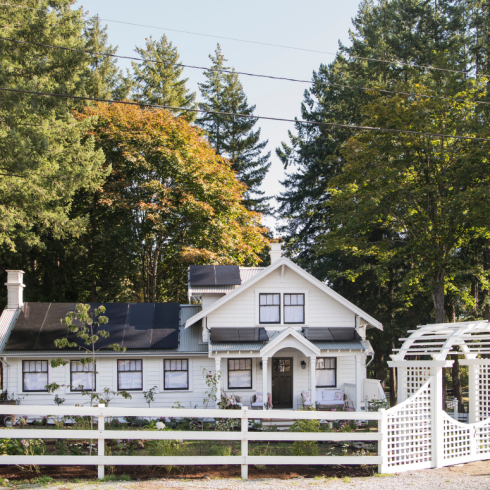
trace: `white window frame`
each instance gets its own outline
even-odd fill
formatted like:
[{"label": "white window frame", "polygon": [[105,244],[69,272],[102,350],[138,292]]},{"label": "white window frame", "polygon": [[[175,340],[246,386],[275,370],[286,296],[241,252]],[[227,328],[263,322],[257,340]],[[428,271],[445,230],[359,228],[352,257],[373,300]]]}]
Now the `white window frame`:
[{"label": "white window frame", "polygon": [[[285,327],[289,326],[296,327],[309,327],[309,289],[303,288],[297,288],[291,287],[285,288],[280,286],[273,288],[258,288],[254,289],[255,299],[255,326],[269,328],[272,330],[278,327]],[[280,304],[281,310],[280,323],[260,323],[260,294],[280,294]],[[304,313],[305,311],[304,319],[304,323],[284,323],[284,294],[304,294]]]},{"label": "white window frame", "polygon": [[[193,358],[182,353],[181,355],[177,356],[170,356],[159,358],[159,364],[158,364],[160,384],[160,388],[159,392],[168,394],[173,393],[186,393],[193,392]],[[165,360],[174,360],[177,359],[186,359],[188,363],[188,389],[177,389],[165,390],[164,375],[164,364]]]},{"label": "white window frame", "polygon": [[36,358],[19,358],[20,365],[19,366],[18,386],[21,388],[18,391],[19,394],[34,395],[51,395],[47,390],[39,391],[24,391],[24,386],[23,365],[24,361],[47,361],[47,384],[50,384],[50,380],[52,380],[52,371],[50,363],[50,359],[46,359],[36,357]]},{"label": "white window frame", "polygon": [[[221,357],[222,386],[226,387],[225,391],[232,393],[242,394],[246,396],[250,396],[254,392],[256,391],[257,381],[257,374],[258,364],[263,359],[256,357],[252,356],[248,353],[249,354],[242,354],[234,353],[237,355],[232,355],[232,353],[226,357]],[[247,359],[251,358],[252,362],[252,383],[251,388],[230,388],[228,385],[229,376],[228,367],[228,359],[243,359]]]},{"label": "white window frame", "polygon": [[[79,360],[75,359],[69,359],[69,360],[68,364],[64,367],[66,367],[65,378],[67,380],[66,385],[66,393],[78,394],[82,394],[80,390],[72,390],[71,385],[71,362],[79,362]],[[95,368],[95,388],[94,393],[96,393],[100,391],[100,389],[98,389],[98,383],[99,379],[97,369],[97,361],[96,359]],[[90,392],[92,391],[90,388],[89,390],[85,390]]]}]

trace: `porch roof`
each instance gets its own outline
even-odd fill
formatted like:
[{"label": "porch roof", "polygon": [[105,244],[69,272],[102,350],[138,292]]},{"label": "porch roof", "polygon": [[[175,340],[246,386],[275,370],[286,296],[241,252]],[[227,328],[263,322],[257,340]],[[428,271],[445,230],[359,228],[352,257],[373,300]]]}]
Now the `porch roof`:
[{"label": "porch roof", "polygon": [[[266,342],[209,342],[209,352],[244,352],[242,353],[250,352],[254,352],[258,353],[268,343]],[[311,342],[321,350],[367,350],[367,348],[362,341],[342,342],[315,342]]]}]

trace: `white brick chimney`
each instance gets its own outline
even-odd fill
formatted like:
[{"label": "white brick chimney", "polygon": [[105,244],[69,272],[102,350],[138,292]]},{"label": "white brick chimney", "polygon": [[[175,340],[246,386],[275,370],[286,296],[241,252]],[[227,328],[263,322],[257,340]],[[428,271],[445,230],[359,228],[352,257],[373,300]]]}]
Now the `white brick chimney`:
[{"label": "white brick chimney", "polygon": [[23,300],[23,289],[25,286],[23,283],[23,277],[24,271],[20,270],[7,270],[7,281],[5,284],[7,287],[7,309],[14,309],[22,307],[24,303]]},{"label": "white brick chimney", "polygon": [[280,243],[271,243],[270,246],[270,251],[269,253],[271,261],[271,264],[278,260],[282,257],[282,242],[278,242]]}]

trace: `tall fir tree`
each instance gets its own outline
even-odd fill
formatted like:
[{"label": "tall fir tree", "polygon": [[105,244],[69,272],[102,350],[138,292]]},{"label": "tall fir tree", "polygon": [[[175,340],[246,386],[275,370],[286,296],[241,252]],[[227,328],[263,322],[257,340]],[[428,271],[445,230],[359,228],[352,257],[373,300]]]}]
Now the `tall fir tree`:
[{"label": "tall fir tree", "polygon": [[[269,141],[260,141],[261,132],[260,128],[254,131],[257,120],[249,117],[229,116],[204,113],[196,120],[206,133],[211,144],[219,155],[225,156],[231,161],[233,170],[237,173],[238,179],[247,186],[248,190],[245,196],[244,202],[247,209],[265,213],[271,213],[269,201],[271,197],[267,197],[260,187],[270,167],[270,152],[262,154]],[[214,57],[210,55],[212,66],[211,70],[205,72],[206,82],[199,84],[202,97],[205,102],[199,104],[200,109],[210,111],[236,113],[248,115],[253,115],[256,105],[250,106],[238,76],[235,71],[225,66],[226,61],[218,44]]]},{"label": "tall fir tree", "polygon": [[98,14],[85,22],[84,30],[84,36],[86,43],[85,49],[91,53],[88,55],[89,61],[89,72],[85,86],[85,90],[88,95],[95,98],[103,98],[126,99],[130,91],[131,85],[130,76],[124,77],[121,70],[117,67],[117,62],[113,56],[117,51],[117,47],[108,44],[107,26],[102,27]]},{"label": "tall fir tree", "polygon": [[[196,94],[188,90],[186,86],[188,79],[181,79],[183,67],[179,65],[179,55],[176,49],[164,34],[158,42],[151,37],[147,39],[145,48],[136,47],[135,51],[145,60],[138,63],[132,61],[134,86],[134,98],[140,102],[144,103],[192,109],[195,105]],[[193,121],[196,113],[187,111],[172,111],[177,115],[184,117],[188,121]]]}]

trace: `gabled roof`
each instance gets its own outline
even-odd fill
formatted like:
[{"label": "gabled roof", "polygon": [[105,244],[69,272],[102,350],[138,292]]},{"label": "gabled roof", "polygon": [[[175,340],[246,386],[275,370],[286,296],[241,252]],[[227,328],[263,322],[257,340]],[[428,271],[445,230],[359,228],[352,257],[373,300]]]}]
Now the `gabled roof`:
[{"label": "gabled roof", "polygon": [[307,350],[303,352],[306,355],[310,353],[314,353],[316,355],[320,355],[320,349],[299,333],[292,327],[288,327],[288,328],[272,339],[261,349],[260,354],[264,356],[277,349],[278,344],[289,337],[293,338]]},{"label": "gabled roof", "polygon": [[288,267],[351,311],[363,319],[372,326],[382,330],[383,328],[382,324],[339,294],[320,281],[287,258],[282,256],[281,258],[257,274],[252,278],[219,300],[215,302],[192,317],[186,323],[186,328],[203,318],[220,307],[224,304],[237,296],[242,292],[252,286],[272,272],[282,266]]}]

